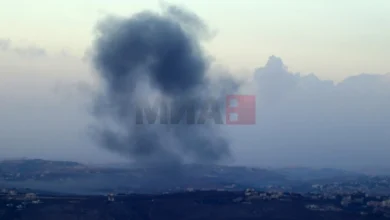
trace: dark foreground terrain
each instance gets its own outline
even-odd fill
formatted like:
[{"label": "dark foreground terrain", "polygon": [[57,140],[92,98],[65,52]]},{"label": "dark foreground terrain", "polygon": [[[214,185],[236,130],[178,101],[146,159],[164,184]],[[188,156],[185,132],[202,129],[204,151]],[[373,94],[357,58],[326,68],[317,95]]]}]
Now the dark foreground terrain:
[{"label": "dark foreground terrain", "polygon": [[279,219],[290,220],[341,219],[345,220],[374,219],[390,219],[390,176],[371,176],[329,169],[316,170],[305,168],[291,168],[279,170],[271,170],[256,168],[209,165],[184,165],[168,175],[160,169],[153,167],[145,168],[133,166],[115,166],[111,167],[101,166],[89,166],[69,161],[53,161],[21,159],[15,160],[0,161],[0,220],[23,219],[43,220],[48,219],[64,220],[81,219],[89,220],[96,219],[157,220],[161,219],[174,220],[200,219],[204,220],[233,219],[241,220],[250,219]]},{"label": "dark foreground terrain", "polygon": [[200,219],[207,220],[228,219],[232,220],[261,219],[309,220],[324,219],[342,220],[375,219],[387,219],[385,210],[376,210],[366,206],[358,207],[350,206],[346,207],[341,205],[339,200],[314,200],[295,194],[282,193],[272,195],[267,193],[251,192],[233,192],[200,191],[196,192],[190,192],[160,195],[119,195],[97,196],[57,196],[28,194],[23,196],[2,195],[0,202],[0,220],[23,219],[46,220],[70,220],[83,219],[87,220],[98,219],[114,219],[119,220],[123,219],[144,220],[173,220]]}]

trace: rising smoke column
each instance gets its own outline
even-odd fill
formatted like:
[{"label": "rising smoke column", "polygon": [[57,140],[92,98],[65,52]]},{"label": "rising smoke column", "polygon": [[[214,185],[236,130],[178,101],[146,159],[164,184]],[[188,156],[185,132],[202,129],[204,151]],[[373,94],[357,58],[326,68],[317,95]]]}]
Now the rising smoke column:
[{"label": "rising smoke column", "polygon": [[[182,163],[185,158],[198,162],[216,162],[230,154],[228,143],[214,125],[171,125],[169,130],[162,125],[136,125],[135,120],[134,104],[146,98],[145,94],[156,94],[170,101],[172,109],[179,109],[183,104],[200,102],[209,99],[209,94],[214,88],[213,81],[206,74],[211,64],[201,48],[201,41],[209,39],[210,33],[206,25],[194,14],[173,6],[165,7],[161,14],[145,11],[128,18],[118,18],[112,17],[100,22],[97,28],[97,37],[94,43],[94,51],[93,62],[103,83],[104,88],[96,103],[101,126],[95,129],[95,136],[101,146],[138,162],[148,164],[152,163],[176,165]],[[235,83],[231,80],[219,80],[218,88],[222,91],[229,91]],[[215,98],[222,100],[225,96],[221,95]],[[104,119],[108,119],[109,125],[103,123]]]}]

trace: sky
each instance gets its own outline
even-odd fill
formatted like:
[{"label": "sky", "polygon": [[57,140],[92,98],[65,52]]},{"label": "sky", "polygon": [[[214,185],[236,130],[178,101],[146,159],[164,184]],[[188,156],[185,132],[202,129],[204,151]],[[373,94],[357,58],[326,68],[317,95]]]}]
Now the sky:
[{"label": "sky", "polygon": [[[387,60],[390,54],[389,50],[384,49],[390,47],[388,25],[390,21],[390,3],[386,0],[378,0],[374,2],[363,0],[319,0],[315,1],[305,0],[290,1],[286,0],[262,0],[224,1],[187,0],[183,1],[167,1],[170,3],[182,5],[189,8],[201,17],[213,28],[217,31],[217,36],[207,47],[210,52],[220,63],[233,69],[250,71],[261,63],[265,62],[270,55],[276,55],[281,57],[290,64],[290,68],[295,72],[309,73],[313,72],[323,79],[341,80],[348,76],[364,72],[384,73],[389,71],[390,64]],[[9,1],[4,0],[0,12],[0,28],[1,38],[7,38],[19,45],[34,45],[44,48],[50,53],[58,53],[65,50],[77,57],[82,57],[86,49],[90,46],[96,21],[108,14],[123,15],[130,15],[142,10],[158,10],[161,2],[153,0],[114,0],[110,1],[100,0],[86,0],[82,1],[70,0],[65,3],[59,0]]]},{"label": "sky", "polygon": [[[243,92],[257,94],[258,104],[258,124],[254,127],[229,127],[224,129],[232,140],[236,163],[261,166],[290,166],[295,165],[324,167],[359,168],[380,166],[390,167],[386,157],[389,153],[390,135],[390,74],[390,49],[390,33],[388,25],[390,21],[390,2],[386,0],[369,1],[361,0],[320,1],[296,0],[218,1],[189,0],[168,2],[186,7],[203,19],[216,34],[213,40],[205,44],[206,52],[213,56],[216,63],[238,76],[248,76],[250,82],[242,88]],[[96,147],[87,137],[88,126],[94,120],[90,113],[91,93],[89,85],[95,83],[94,70],[89,63],[88,54],[96,36],[95,28],[98,21],[108,15],[129,16],[143,10],[159,10],[161,1],[103,0],[65,1],[4,1],[0,10],[0,141],[1,157],[37,157],[74,160],[93,163],[125,161],[125,159]]]}]

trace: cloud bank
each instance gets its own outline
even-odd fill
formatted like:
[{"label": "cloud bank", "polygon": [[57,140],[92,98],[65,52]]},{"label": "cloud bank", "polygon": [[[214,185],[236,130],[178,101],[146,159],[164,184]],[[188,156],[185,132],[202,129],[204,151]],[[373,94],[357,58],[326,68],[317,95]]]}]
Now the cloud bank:
[{"label": "cloud bank", "polygon": [[34,45],[30,45],[26,47],[12,47],[12,41],[8,39],[1,39],[0,37],[0,52],[10,52],[15,53],[21,56],[28,57],[42,57],[47,55],[46,50],[42,48],[38,47]]},{"label": "cloud bank", "polygon": [[252,79],[251,88],[245,92],[253,92],[257,97],[257,125],[253,127],[230,128],[235,136],[236,151],[252,163],[256,164],[279,166],[299,165],[310,166],[344,167],[388,166],[387,157],[390,150],[390,74],[381,75],[369,74],[362,74],[350,77],[337,84],[331,81],[321,80],[313,74],[302,76],[298,73],[290,73],[280,58],[271,56],[265,66],[255,70]]}]

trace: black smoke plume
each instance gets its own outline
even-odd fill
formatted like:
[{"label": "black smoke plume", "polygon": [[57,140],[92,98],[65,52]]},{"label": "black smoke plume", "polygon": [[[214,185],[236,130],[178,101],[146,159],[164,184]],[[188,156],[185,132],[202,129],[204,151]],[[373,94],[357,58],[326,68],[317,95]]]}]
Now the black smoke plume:
[{"label": "black smoke plume", "polygon": [[205,24],[194,14],[174,6],[168,6],[160,14],[147,11],[136,14],[128,18],[122,18],[112,17],[100,22],[97,28],[97,37],[94,43],[94,49],[93,62],[103,83],[103,90],[97,101],[97,115],[101,126],[95,128],[96,139],[101,146],[142,164],[155,164],[169,166],[175,166],[188,160],[197,163],[213,163],[230,156],[229,144],[215,125],[210,124],[192,125],[136,125],[135,120],[135,105],[151,96],[155,95],[169,101],[171,109],[180,109],[180,107],[203,102],[212,98],[222,101],[226,92],[231,92],[237,84],[227,76],[220,80],[212,79],[209,75],[210,60],[203,51],[201,43],[212,35]]}]

